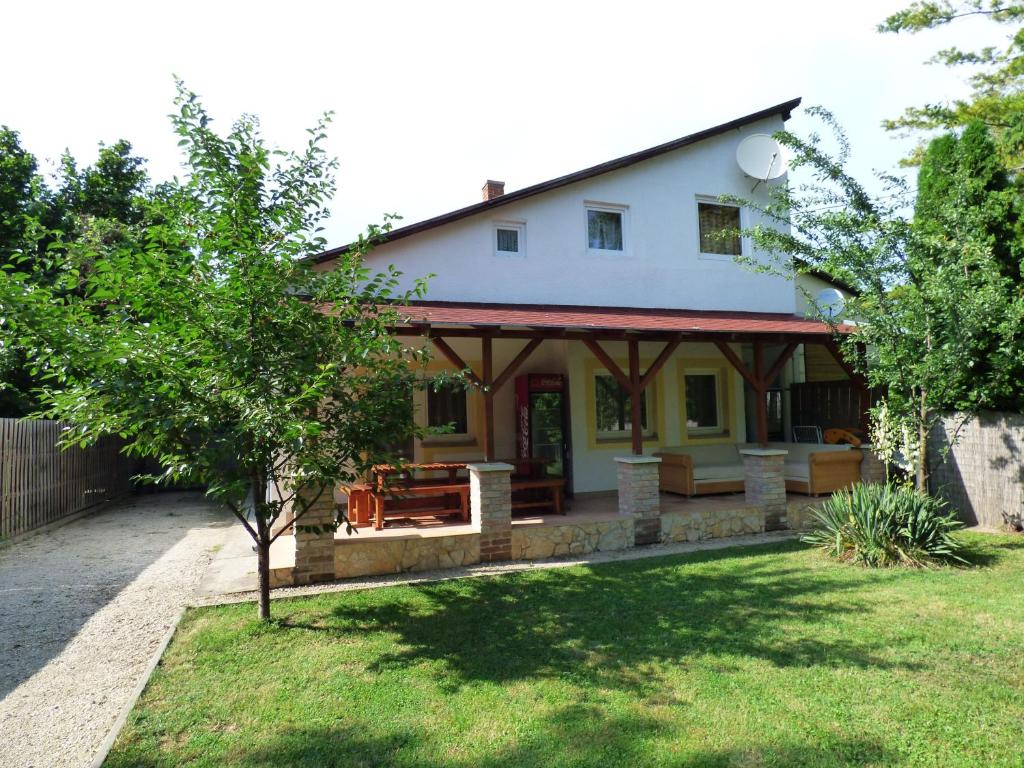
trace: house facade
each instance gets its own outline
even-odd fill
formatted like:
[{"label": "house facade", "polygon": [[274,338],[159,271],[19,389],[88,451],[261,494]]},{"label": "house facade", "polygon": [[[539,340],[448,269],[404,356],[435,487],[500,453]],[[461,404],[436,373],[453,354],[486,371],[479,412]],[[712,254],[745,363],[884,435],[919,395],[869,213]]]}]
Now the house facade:
[{"label": "house facade", "polygon": [[[753,270],[736,257],[765,262],[749,241],[723,235],[730,229],[774,222],[760,221],[754,211],[720,202],[726,194],[767,202],[768,186],[746,175],[736,163],[736,148],[748,135],[776,133],[799,103],[798,98],[668,143],[521,190],[505,193],[502,182],[487,181],[478,204],[392,231],[367,259],[371,269],[395,265],[409,281],[431,273],[427,301],[412,307],[402,333],[428,338],[437,346],[433,368],[469,369],[478,386],[417,393],[417,413],[425,425],[449,424],[454,431],[408,446],[408,458],[415,462],[499,460],[541,452],[568,480],[571,493],[615,490],[614,457],[626,454],[651,454],[673,447],[791,441],[794,420],[790,388],[805,381],[810,359],[813,377],[847,378],[824,324],[811,320],[808,300],[830,284],[812,277],[793,279]],[[335,250],[321,255],[317,268],[330,270]]]}]

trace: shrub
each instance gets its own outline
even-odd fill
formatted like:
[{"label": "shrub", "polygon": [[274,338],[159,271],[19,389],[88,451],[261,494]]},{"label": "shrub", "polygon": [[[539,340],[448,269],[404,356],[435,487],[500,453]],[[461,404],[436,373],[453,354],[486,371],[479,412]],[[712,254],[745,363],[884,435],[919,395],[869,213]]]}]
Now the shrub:
[{"label": "shrub", "polygon": [[963,545],[949,534],[963,526],[947,509],[945,502],[909,488],[889,485],[857,485],[853,489],[836,492],[818,509],[812,511],[816,527],[801,539],[841,559],[875,567],[883,567],[900,565],[922,567],[944,561],[967,562],[959,555]]}]

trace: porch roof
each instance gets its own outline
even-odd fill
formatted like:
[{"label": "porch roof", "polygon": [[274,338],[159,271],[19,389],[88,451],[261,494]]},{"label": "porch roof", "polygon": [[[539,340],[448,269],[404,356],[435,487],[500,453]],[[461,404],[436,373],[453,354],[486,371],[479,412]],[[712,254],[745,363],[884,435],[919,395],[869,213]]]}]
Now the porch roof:
[{"label": "porch roof", "polygon": [[830,337],[834,332],[851,333],[854,326],[840,325],[834,329],[820,321],[790,314],[773,313],[646,308],[424,301],[415,303],[402,310],[410,326],[464,326],[489,329],[510,328],[562,331],[570,330],[680,334],[735,334]]}]

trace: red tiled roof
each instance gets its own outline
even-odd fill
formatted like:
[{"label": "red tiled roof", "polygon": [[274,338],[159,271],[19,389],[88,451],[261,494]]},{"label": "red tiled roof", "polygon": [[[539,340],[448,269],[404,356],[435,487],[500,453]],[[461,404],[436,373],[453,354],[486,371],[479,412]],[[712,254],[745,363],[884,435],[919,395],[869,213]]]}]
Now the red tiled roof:
[{"label": "red tiled roof", "polygon": [[[828,325],[819,321],[789,314],[693,310],[551,305],[497,304],[458,302],[420,302],[402,309],[410,324],[453,325],[621,331],[828,335],[832,333]],[[845,325],[838,328],[840,332],[851,332],[854,328]]]}]

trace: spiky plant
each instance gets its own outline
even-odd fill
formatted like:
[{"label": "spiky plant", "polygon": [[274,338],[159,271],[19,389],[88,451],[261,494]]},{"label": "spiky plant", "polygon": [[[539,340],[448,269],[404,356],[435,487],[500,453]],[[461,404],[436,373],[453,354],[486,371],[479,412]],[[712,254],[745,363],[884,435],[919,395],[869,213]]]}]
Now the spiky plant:
[{"label": "spiky plant", "polygon": [[907,566],[920,567],[951,561],[966,562],[960,554],[964,546],[951,534],[963,526],[949,511],[945,502],[906,487],[889,485],[862,485],[836,492],[812,513],[816,527],[801,539],[838,558],[873,567]]}]

